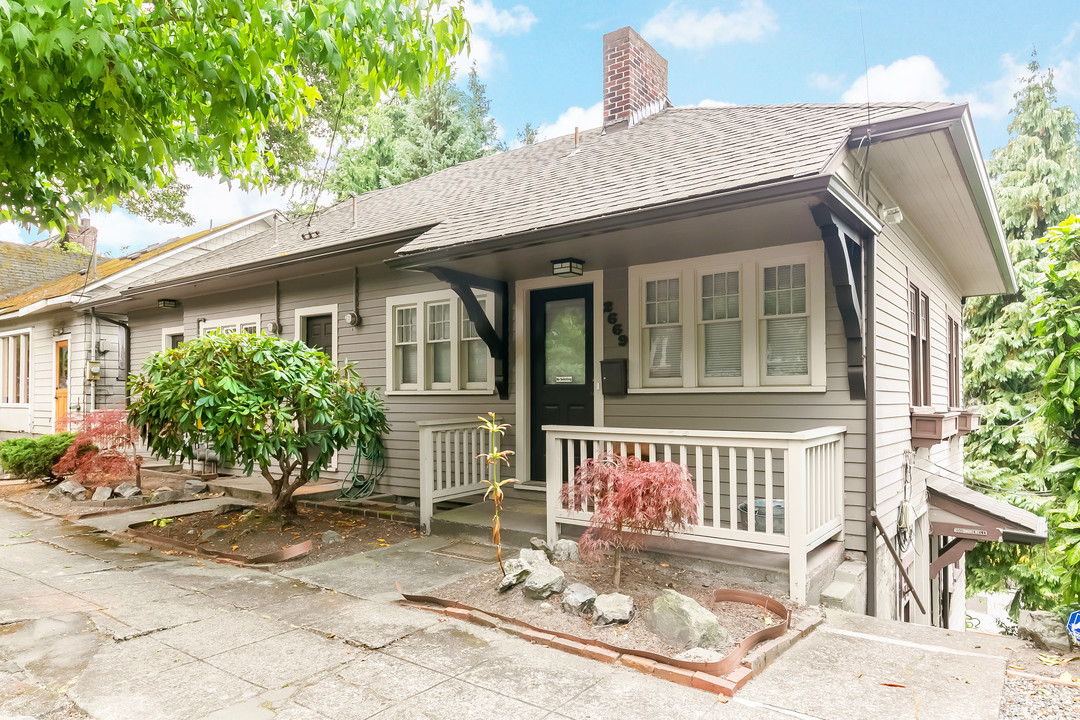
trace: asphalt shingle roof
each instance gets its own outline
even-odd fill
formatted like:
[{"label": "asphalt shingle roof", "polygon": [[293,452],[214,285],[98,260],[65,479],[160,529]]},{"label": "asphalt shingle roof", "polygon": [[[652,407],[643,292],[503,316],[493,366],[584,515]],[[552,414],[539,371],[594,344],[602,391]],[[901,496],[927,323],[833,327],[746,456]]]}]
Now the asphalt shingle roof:
[{"label": "asphalt shingle roof", "polygon": [[88,260],[88,256],[52,248],[45,248],[6,242],[0,242],[0,298],[9,297],[37,285],[47,283],[86,267]]},{"label": "asphalt shingle roof", "polygon": [[[397,251],[403,255],[484,240],[725,191],[818,174],[847,139],[852,126],[916,114],[948,107],[950,103],[878,103],[871,105],[837,104],[770,105],[664,109],[627,129],[602,135],[599,129],[581,132],[577,149],[569,135],[464,163],[399,186],[366,193],[356,197],[356,224],[352,222],[352,200],[346,200],[316,215],[309,228],[306,217],[278,227],[275,243],[273,231],[267,231],[153,277],[154,282],[174,281],[415,228],[432,226]],[[317,230],[318,236],[304,240],[301,234]]]}]

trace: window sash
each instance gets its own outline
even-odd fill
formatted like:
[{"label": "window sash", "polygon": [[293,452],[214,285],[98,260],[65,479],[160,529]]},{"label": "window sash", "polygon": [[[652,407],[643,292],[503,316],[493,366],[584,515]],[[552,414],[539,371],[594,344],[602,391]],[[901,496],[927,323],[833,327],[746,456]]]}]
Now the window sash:
[{"label": "window sash", "polygon": [[761,280],[758,353],[760,359],[763,384],[789,383],[800,384],[809,381],[810,371],[811,339],[809,268],[805,261],[762,266]]},{"label": "window sash", "polygon": [[912,405],[918,407],[929,407],[932,403],[932,395],[930,357],[930,303],[928,295],[911,282],[909,289],[909,356],[910,372],[909,377]]}]

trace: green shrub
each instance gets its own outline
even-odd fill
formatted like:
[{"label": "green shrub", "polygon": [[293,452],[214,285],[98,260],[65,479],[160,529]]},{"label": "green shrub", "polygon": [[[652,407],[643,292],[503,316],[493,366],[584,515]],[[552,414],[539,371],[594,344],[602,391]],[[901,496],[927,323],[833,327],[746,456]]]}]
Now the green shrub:
[{"label": "green shrub", "polygon": [[52,467],[66,452],[73,441],[74,433],[61,433],[33,438],[16,438],[0,443],[0,467],[16,477],[28,479],[53,478]]}]

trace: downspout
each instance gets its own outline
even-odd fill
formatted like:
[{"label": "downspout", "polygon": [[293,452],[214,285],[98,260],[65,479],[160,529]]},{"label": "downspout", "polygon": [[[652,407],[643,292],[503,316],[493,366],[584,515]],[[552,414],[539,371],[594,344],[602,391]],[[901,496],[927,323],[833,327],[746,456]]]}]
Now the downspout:
[{"label": "downspout", "polygon": [[865,353],[866,425],[865,429],[866,445],[866,527],[865,536],[868,544],[867,562],[866,615],[876,616],[876,536],[874,520],[870,513],[876,507],[877,489],[876,449],[877,445],[876,426],[876,235],[869,234],[864,237],[865,289],[864,293],[865,303],[864,321]]},{"label": "downspout", "polygon": [[[124,332],[124,349],[123,353],[124,369],[126,375],[131,373],[130,360],[131,362],[131,335],[130,326],[126,323],[103,316],[97,314],[93,306],[89,307],[89,313],[95,321],[100,320],[118,327],[122,328]],[[127,404],[128,397],[127,388],[127,381],[126,376],[123,378],[124,386],[125,407]]]}]

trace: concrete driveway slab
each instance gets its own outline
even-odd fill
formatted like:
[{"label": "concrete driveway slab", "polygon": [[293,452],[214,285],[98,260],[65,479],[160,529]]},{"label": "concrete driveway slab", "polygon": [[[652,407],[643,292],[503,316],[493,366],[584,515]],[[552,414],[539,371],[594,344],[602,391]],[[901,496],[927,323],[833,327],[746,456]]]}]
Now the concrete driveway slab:
[{"label": "concrete driveway slab", "polygon": [[548,710],[527,704],[505,694],[498,694],[454,679],[450,679],[372,716],[373,720],[449,720],[506,720],[510,718],[517,720],[538,720],[548,714]]},{"label": "concrete driveway slab", "polygon": [[242,610],[222,612],[208,618],[166,629],[154,634],[155,640],[197,658],[202,659],[283,634],[292,630],[288,624],[256,615]]},{"label": "concrete driveway slab", "polygon": [[253,612],[267,613],[300,627],[318,631],[326,635],[334,635],[349,643],[372,649],[381,648],[419,630],[429,627],[438,622],[439,616],[431,613],[384,603],[378,603],[328,591],[291,597],[283,602],[254,608]]},{"label": "concrete driveway slab", "polygon": [[998,716],[1006,658],[973,650],[914,642],[906,639],[847,634],[845,626],[838,628],[842,632],[830,632],[827,623],[794,646],[740,692],[740,697],[808,715],[833,720],[908,720],[917,716],[921,720],[987,720]]},{"label": "concrete driveway slab", "polygon": [[[507,643],[514,639],[500,632],[454,620],[447,620],[405,637],[382,651],[393,656],[451,676],[456,676],[491,659],[491,654],[498,645]],[[515,648],[525,646],[512,643]]]},{"label": "concrete driveway slab", "polygon": [[384,654],[375,652],[357,659],[330,675],[302,689],[294,698],[295,702],[338,720],[364,720],[398,702],[447,680],[448,676]]},{"label": "concrete driveway slab", "polygon": [[612,718],[623,720],[653,720],[657,718],[677,718],[681,720],[699,720],[718,704],[717,696],[641,674],[629,669],[615,668],[610,675],[572,698],[568,698],[557,710],[573,720],[608,720]]},{"label": "concrete driveway slab", "polygon": [[305,630],[298,629],[267,639],[251,643],[207,658],[206,663],[267,689],[276,689],[288,684],[296,684],[327,670],[344,664],[353,658],[358,651],[340,642],[324,638]]},{"label": "concrete driveway slab", "polygon": [[609,665],[571,655],[557,650],[535,645],[520,647],[515,644],[512,648],[507,645],[493,652],[497,656],[458,675],[458,679],[498,692],[505,688],[514,687],[514,697],[525,702],[543,707],[557,707],[611,675],[614,669]]}]

